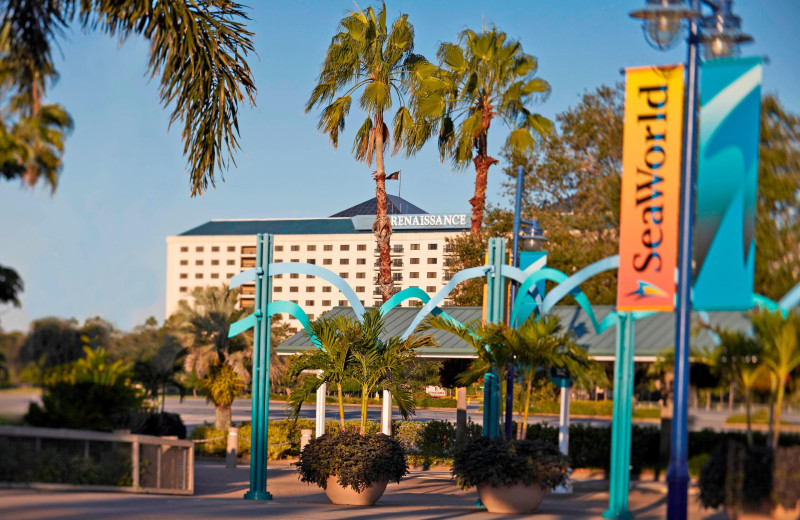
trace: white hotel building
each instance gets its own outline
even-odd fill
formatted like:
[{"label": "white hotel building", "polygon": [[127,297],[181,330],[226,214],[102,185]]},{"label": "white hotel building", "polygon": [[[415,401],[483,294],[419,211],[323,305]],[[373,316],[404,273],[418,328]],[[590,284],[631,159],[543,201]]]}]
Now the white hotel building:
[{"label": "white hotel building", "polygon": [[[325,218],[242,220],[213,220],[176,236],[167,236],[166,318],[176,311],[180,300],[189,300],[191,291],[196,287],[223,284],[238,272],[256,266],[256,235],[260,233],[274,234],[274,262],[302,262],[315,264],[329,269],[343,278],[355,291],[365,306],[377,306],[382,303],[377,283],[379,257],[371,227],[375,219],[376,200],[372,199]],[[386,195],[393,228],[391,240],[392,274],[396,290],[416,286],[433,296],[447,281],[446,264],[449,253],[445,238],[469,231],[469,214],[430,214],[396,196]],[[347,305],[346,299],[329,282],[309,275],[287,274],[274,276],[273,300],[288,300],[300,305],[312,320],[333,307]],[[254,284],[244,285],[240,294],[240,305],[245,306],[254,305]],[[294,332],[300,327],[296,320],[289,319]],[[415,300],[403,304],[414,305]]]}]

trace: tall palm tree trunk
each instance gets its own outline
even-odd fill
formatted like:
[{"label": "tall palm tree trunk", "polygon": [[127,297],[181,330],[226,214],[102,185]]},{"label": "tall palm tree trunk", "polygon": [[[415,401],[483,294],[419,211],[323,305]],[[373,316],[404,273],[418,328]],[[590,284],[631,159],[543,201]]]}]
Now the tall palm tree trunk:
[{"label": "tall palm tree trunk", "polygon": [[532,394],[533,383],[533,379],[532,377],[527,380],[526,396],[523,413],[523,430],[520,439],[525,439],[527,435],[527,429],[529,414],[530,402]]},{"label": "tall palm tree trunk", "polygon": [[388,210],[385,183],[386,178],[383,149],[384,145],[383,120],[383,114],[376,114],[375,133],[376,174],[375,172],[377,213],[373,229],[378,247],[380,260],[378,282],[381,293],[382,301],[386,301],[392,296],[393,284],[391,270],[390,239],[392,232],[391,224],[387,214]]},{"label": "tall palm tree trunk", "polygon": [[346,429],[343,402],[343,397],[342,386],[341,382],[337,382],[338,401],[340,420],[341,429],[344,430]]},{"label": "tall palm tree trunk", "polygon": [[[476,175],[474,195],[469,201],[472,207],[471,226],[470,230],[473,235],[479,234],[482,224],[485,205],[487,184],[488,180],[488,173],[490,166],[499,162],[498,160],[493,158],[488,155],[487,146],[487,132],[485,132],[476,139],[476,155],[473,160],[476,170]],[[488,131],[488,124],[485,129]]]},{"label": "tall palm tree trunk", "polygon": [[215,404],[215,429],[226,431],[231,424],[231,404]]}]

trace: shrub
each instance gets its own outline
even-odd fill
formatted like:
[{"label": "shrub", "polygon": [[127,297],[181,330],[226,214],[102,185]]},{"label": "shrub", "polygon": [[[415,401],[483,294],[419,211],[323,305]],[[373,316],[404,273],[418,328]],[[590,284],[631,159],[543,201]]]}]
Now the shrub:
[{"label": "shrub", "polygon": [[[296,422],[289,419],[269,422],[268,431],[268,443],[267,452],[269,460],[277,460],[299,454],[300,450],[301,429],[314,429],[314,420],[300,418]],[[212,424],[206,423],[195,428],[192,432],[190,438],[194,440],[209,439],[216,439],[207,442],[195,443],[195,450],[198,455],[217,456],[225,456],[227,447],[227,431],[216,429]],[[251,426],[250,422],[245,422],[239,427],[237,453],[241,456],[249,456],[250,452]]]},{"label": "shrub", "polygon": [[383,434],[362,436],[357,431],[348,430],[332,430],[319,437],[311,440],[301,453],[299,462],[295,463],[302,481],[316,484],[325,490],[329,476],[337,476],[338,483],[345,487],[349,487],[358,492],[384,479],[397,482],[408,472],[408,466],[405,454],[399,442]]},{"label": "shrub", "polygon": [[701,471],[698,483],[700,488],[700,501],[706,508],[717,508],[723,505],[730,509],[737,509],[741,506],[757,508],[770,499],[772,484],[773,455],[770,449],[759,446],[747,447],[735,442],[725,442],[717,447]]},{"label": "shrub", "polygon": [[502,485],[510,486],[519,483],[527,485],[534,483],[545,489],[552,489],[566,481],[569,467],[568,460],[554,444],[541,441],[519,440],[506,441],[502,439],[481,437],[470,441],[455,455],[452,472],[461,488],[466,489],[485,482],[495,487]]},{"label": "shrub", "polygon": [[137,434],[159,436],[175,436],[181,439],[186,439],[186,428],[179,414],[164,412],[151,412],[133,417],[131,421],[131,431]]}]

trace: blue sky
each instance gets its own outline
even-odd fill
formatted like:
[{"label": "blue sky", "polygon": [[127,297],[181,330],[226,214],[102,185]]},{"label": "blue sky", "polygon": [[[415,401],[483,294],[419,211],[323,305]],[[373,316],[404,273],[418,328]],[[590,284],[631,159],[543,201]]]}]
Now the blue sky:
[{"label": "blue sky", "polygon": [[[368,167],[353,160],[349,150],[359,117],[349,120],[338,151],[316,130],[317,116],[302,111],[339,18],[354,5],[346,0],[276,2],[240,0],[252,4],[250,25],[258,55],[250,57],[258,91],[255,107],[243,106],[240,119],[242,151],[236,156],[238,167],[228,170],[223,181],[201,197],[191,198],[179,124],[168,130],[169,113],[160,107],[156,82],[146,79],[147,43],[135,38],[121,45],[113,38],[75,28],[60,43],[57,66],[61,79],[49,90],[49,100],[64,104],[76,122],[68,142],[58,189],[52,197],[43,187],[31,191],[11,182],[0,182],[0,264],[15,267],[26,281],[21,310],[0,306],[0,324],[4,330],[26,329],[30,320],[46,316],[85,318],[100,315],[127,331],[151,315],[163,321],[165,284],[166,236],[178,234],[211,219],[236,218],[324,217],[375,195]],[[646,45],[639,24],[626,15],[645,3],[637,0],[531,0],[484,2],[463,0],[458,2],[391,1],[387,4],[391,20],[403,11],[416,29],[416,51],[433,60],[438,42],[455,40],[460,30],[494,24],[522,43],[525,51],[539,57],[539,76],[552,83],[552,96],[537,109],[549,118],[575,104],[583,91],[622,80],[621,67],[684,61],[685,45],[663,54]],[[756,43],[743,48],[743,55],[770,56],[764,75],[764,91],[778,93],[785,107],[800,113],[800,34],[795,30],[800,18],[800,3],[795,0],[741,0],[734,6]],[[429,212],[468,212],[474,172],[453,173],[448,164],[441,164],[432,143],[410,161],[398,156],[387,160],[388,171],[403,170],[402,196]],[[500,164],[490,171],[489,201],[499,203]],[[506,135],[498,127],[490,137],[490,147],[496,155]],[[389,193],[396,193],[397,183],[389,183]]]}]

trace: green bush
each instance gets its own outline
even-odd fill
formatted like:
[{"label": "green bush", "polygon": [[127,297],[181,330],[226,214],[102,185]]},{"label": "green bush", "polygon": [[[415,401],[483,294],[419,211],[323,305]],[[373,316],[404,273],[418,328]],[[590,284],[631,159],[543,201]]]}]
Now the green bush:
[{"label": "green bush", "polygon": [[519,483],[527,485],[536,483],[546,490],[552,489],[566,481],[569,467],[567,457],[560,453],[556,445],[539,440],[515,440],[507,441],[497,438],[482,437],[470,441],[455,455],[452,472],[461,488],[466,489],[482,483],[490,484],[494,487],[501,485],[513,485]]},{"label": "green bush", "polygon": [[457,408],[457,399],[445,397],[439,398],[435,398],[427,394],[422,394],[415,399],[416,407],[419,408]]},{"label": "green bush", "polygon": [[[314,429],[314,420],[300,418],[296,422],[289,419],[274,421],[269,421],[268,430],[268,443],[267,452],[269,460],[276,460],[299,454],[300,450],[301,429]],[[227,447],[227,431],[217,430],[212,424],[206,423],[195,428],[190,436],[191,440],[214,439],[204,443],[195,443],[195,450],[198,455],[215,456],[225,456]],[[250,423],[243,423],[239,429],[237,449],[239,456],[250,456],[251,427]]]},{"label": "green bush", "polygon": [[349,428],[345,430],[332,430],[319,437],[312,439],[300,454],[300,460],[296,464],[302,481],[316,484],[324,489],[327,485],[328,478],[334,475],[343,487],[349,487],[358,492],[383,479],[398,482],[408,472],[408,466],[404,450],[399,442],[383,434],[379,434],[363,436]]}]

